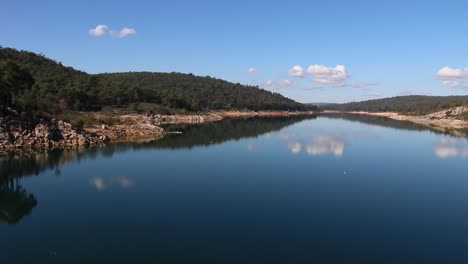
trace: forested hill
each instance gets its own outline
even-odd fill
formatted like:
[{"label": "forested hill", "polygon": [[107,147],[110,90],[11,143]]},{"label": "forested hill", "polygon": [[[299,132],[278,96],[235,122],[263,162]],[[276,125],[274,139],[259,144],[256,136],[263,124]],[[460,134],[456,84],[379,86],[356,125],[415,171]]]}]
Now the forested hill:
[{"label": "forested hill", "polygon": [[415,114],[417,115],[426,114],[443,110],[449,108],[461,106],[468,106],[468,96],[429,96],[415,95],[413,96],[401,96],[389,98],[347,103],[343,104],[336,104],[322,105],[321,108],[327,110],[352,111],[384,112],[395,112]]},{"label": "forested hill", "polygon": [[[201,111],[219,109],[278,110],[313,110],[314,106],[307,106],[275,93],[261,89],[255,86],[242,85],[210,77],[201,77],[190,74],[176,73],[133,72],[121,73],[88,74],[63,65],[42,55],[26,51],[0,47],[0,62],[8,62],[0,65],[8,65],[12,62],[31,74],[34,79],[34,85],[28,89],[15,90],[15,95],[10,97],[16,98],[15,106],[53,114],[63,111],[72,110],[81,111],[98,110],[105,106],[120,107],[126,107],[130,105],[149,104],[157,110],[171,111],[175,109],[181,111]],[[0,74],[8,71],[0,69]],[[9,69],[14,69],[10,64]],[[4,94],[6,89],[2,88]]]}]

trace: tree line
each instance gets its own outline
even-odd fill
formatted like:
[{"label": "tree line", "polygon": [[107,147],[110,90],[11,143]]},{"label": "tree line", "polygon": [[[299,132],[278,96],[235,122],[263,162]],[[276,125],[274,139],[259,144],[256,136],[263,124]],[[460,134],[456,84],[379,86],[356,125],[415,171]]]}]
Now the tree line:
[{"label": "tree line", "polygon": [[98,111],[105,107],[127,107],[132,106],[136,108],[142,104],[151,106],[155,111],[168,112],[178,111],[193,112],[220,109],[276,110],[315,110],[316,106],[307,106],[276,93],[258,88],[260,87],[228,82],[208,76],[204,77],[174,72],[170,73],[137,72],[90,74],[64,66],[60,63],[47,58],[43,55],[32,52],[0,47],[0,104],[4,107],[12,106],[23,111],[38,113],[46,113],[52,115],[66,111]]},{"label": "tree line", "polygon": [[423,115],[439,111],[450,108],[462,106],[468,106],[468,96],[431,96],[414,95],[410,96],[400,96],[389,98],[371,100],[359,102],[354,102],[342,104],[334,104],[322,105],[321,108],[327,110],[352,111],[384,112],[396,112],[417,115]]}]

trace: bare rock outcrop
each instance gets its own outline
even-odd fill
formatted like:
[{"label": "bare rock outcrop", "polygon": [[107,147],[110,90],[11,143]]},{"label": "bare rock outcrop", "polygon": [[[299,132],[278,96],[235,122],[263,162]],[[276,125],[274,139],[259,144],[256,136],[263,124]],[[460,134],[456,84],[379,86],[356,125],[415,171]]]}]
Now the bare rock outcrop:
[{"label": "bare rock outcrop", "polygon": [[49,121],[41,120],[38,124],[32,125],[31,124],[25,125],[18,119],[16,115],[13,114],[0,117],[0,150],[31,148],[65,148],[84,147],[101,145],[108,142],[108,138],[104,135],[76,129],[69,123],[59,120],[53,119]]},{"label": "bare rock outcrop", "polygon": [[152,124],[146,123],[136,123],[132,124],[125,124],[109,126],[103,126],[99,128],[89,129],[87,131],[92,131],[103,135],[110,140],[114,142],[123,141],[144,141],[156,139],[162,137],[164,134],[164,130],[160,127]]}]

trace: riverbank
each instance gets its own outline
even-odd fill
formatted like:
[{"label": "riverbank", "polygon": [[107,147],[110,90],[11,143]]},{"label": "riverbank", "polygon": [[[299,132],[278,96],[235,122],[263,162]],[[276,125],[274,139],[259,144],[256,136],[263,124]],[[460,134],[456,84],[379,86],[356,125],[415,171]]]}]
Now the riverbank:
[{"label": "riverbank", "polygon": [[9,113],[4,113],[0,117],[0,151],[6,151],[18,149],[45,149],[82,148],[105,145],[105,144],[119,142],[145,142],[158,139],[164,136],[166,132],[161,126],[169,124],[196,124],[221,121],[225,118],[246,118],[259,116],[266,117],[273,117],[307,115],[317,114],[317,112],[308,111],[304,112],[276,111],[243,111],[228,110],[224,111],[215,111],[197,114],[182,114],[172,115],[125,113],[116,112],[110,113],[95,112],[85,114],[92,116],[93,120],[113,120],[112,124],[108,124],[96,123],[79,128],[73,126],[69,123],[62,120],[53,119],[49,120],[40,120],[37,124],[31,125],[26,125],[21,122],[19,116],[13,111]]}]

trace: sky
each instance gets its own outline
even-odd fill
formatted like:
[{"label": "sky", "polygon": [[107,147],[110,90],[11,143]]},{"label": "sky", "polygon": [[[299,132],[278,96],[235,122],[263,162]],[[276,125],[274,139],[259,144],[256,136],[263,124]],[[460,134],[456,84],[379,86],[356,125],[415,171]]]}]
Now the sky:
[{"label": "sky", "polygon": [[392,96],[416,94],[433,95],[468,95],[468,0],[424,1],[354,1],[350,0],[318,1],[216,1],[210,0],[188,1],[86,1],[43,0],[39,1],[0,0],[0,45],[40,53],[64,64],[91,73],[134,71],[179,72],[219,78],[238,83],[253,85],[282,94],[301,102],[344,102],[366,100]]}]

